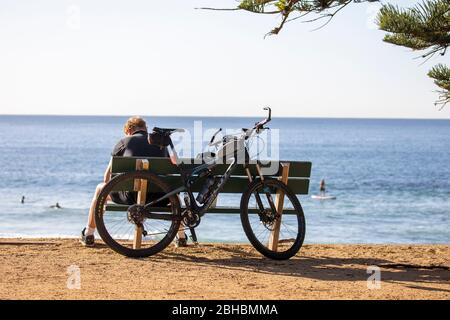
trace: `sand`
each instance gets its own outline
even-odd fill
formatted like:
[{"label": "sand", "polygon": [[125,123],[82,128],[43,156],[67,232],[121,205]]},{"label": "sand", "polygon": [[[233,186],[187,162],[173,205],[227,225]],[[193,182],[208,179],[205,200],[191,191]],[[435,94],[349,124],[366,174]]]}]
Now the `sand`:
[{"label": "sand", "polygon": [[[0,239],[0,299],[303,299],[450,299],[450,245],[305,245],[296,257],[287,261],[273,261],[260,256],[250,245],[226,244],[202,244],[185,248],[170,247],[156,256],[140,259],[130,259],[117,254],[101,243],[91,249],[82,247],[75,239]],[[381,287],[368,287],[368,266],[379,266],[381,273]],[[78,269],[80,273],[79,283],[76,277]]]}]

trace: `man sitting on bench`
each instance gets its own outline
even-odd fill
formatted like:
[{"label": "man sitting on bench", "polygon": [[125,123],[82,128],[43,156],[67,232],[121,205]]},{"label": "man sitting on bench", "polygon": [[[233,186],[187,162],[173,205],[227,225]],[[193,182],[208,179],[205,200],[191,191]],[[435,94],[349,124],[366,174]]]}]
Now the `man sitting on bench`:
[{"label": "man sitting on bench", "polygon": [[[149,143],[148,138],[148,130],[145,120],[139,117],[132,117],[127,120],[124,129],[125,137],[118,142],[114,148],[111,156],[138,157],[168,157],[168,152],[166,148],[161,149],[160,147]],[[95,193],[90,206],[88,222],[86,227],[82,231],[80,240],[83,245],[89,247],[94,246],[95,218],[94,213],[97,197],[105,185],[111,178],[111,162],[110,162],[104,174],[104,181],[97,186]],[[117,192],[117,194],[112,194],[112,201],[118,204],[132,204],[133,199],[125,192]]]}]

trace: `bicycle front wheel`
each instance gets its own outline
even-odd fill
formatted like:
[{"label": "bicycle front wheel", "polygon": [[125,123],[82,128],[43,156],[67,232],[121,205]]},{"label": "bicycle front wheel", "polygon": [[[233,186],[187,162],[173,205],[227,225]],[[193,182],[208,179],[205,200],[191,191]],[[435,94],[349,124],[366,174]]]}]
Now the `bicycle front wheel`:
[{"label": "bicycle front wheel", "polygon": [[179,229],[181,212],[178,196],[175,194],[154,204],[148,209],[143,208],[146,204],[159,199],[171,191],[169,186],[158,176],[150,172],[137,171],[117,175],[106,184],[97,198],[95,212],[95,219],[98,232],[105,243],[116,252],[129,257],[145,257],[153,255],[161,251],[169,245],[175,238]]},{"label": "bicycle front wheel", "polygon": [[241,201],[241,220],[243,227],[248,239],[255,249],[265,256],[272,259],[281,260],[289,259],[299,251],[303,243],[305,235],[305,220],[302,208],[296,196],[285,184],[280,181],[272,179],[266,179],[263,181],[256,180],[250,184],[248,189],[243,195]]}]

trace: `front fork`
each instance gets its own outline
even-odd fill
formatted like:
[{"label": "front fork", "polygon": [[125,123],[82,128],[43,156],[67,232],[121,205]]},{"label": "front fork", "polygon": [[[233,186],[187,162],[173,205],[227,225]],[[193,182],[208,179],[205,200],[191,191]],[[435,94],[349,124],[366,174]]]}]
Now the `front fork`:
[{"label": "front fork", "polygon": [[[277,216],[277,212],[275,204],[272,195],[268,192],[264,192],[266,196],[272,211],[273,216]],[[255,191],[255,195],[256,201],[260,211],[260,218],[262,213],[263,213],[265,209],[260,195],[258,191]],[[257,161],[256,168],[259,176],[262,182],[264,182],[264,176],[263,176],[260,164]],[[253,176],[251,174],[250,169],[246,166],[245,170],[249,180],[251,184],[254,180]]]}]

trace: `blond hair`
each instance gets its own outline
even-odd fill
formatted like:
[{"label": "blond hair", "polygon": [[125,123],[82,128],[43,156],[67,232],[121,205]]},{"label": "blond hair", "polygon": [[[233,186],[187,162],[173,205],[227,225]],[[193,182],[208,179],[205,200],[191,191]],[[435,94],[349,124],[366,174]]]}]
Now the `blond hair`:
[{"label": "blond hair", "polygon": [[143,130],[147,131],[147,127],[146,122],[142,117],[137,116],[133,116],[128,119],[124,126],[124,132],[127,133],[132,133],[137,131],[138,130]]}]

